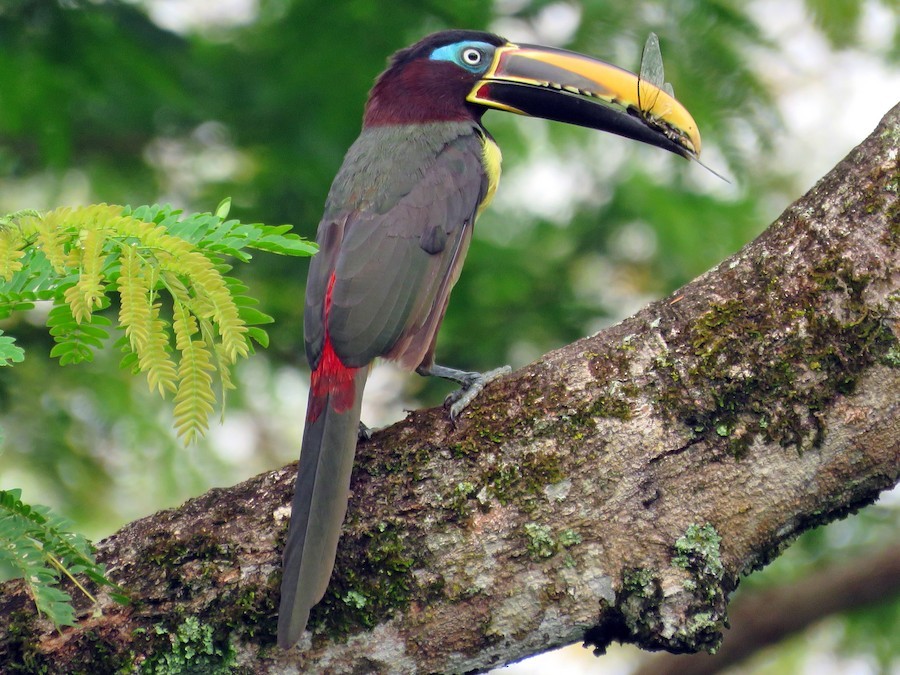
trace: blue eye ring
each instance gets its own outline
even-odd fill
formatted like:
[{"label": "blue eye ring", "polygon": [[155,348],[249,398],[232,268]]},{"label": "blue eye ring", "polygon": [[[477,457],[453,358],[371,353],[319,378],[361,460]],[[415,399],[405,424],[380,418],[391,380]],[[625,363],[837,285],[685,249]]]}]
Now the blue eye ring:
[{"label": "blue eye ring", "polygon": [[450,62],[473,73],[483,72],[488,66],[495,47],[491,44],[479,42],[462,42],[443,46],[436,49],[430,55],[430,59]]}]

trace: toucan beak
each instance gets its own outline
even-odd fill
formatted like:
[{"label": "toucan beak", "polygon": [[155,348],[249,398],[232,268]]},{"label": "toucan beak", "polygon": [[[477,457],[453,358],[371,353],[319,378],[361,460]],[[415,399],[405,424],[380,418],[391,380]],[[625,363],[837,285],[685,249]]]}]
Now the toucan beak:
[{"label": "toucan beak", "polygon": [[468,95],[468,101],[488,107],[602,130],[663,148],[687,158],[696,159],[700,152],[701,141],[697,125],[686,108],[664,89],[614,65],[573,52],[540,46],[507,44],[496,49],[492,64]]}]

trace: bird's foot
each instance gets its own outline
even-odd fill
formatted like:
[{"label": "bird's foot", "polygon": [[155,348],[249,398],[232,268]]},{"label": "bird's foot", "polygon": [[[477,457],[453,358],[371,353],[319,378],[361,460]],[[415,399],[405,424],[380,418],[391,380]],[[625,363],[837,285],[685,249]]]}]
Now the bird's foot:
[{"label": "bird's foot", "polygon": [[504,366],[483,373],[458,370],[437,365],[433,365],[428,368],[420,368],[416,370],[422,375],[436,376],[454,381],[460,384],[460,389],[450,393],[444,401],[444,406],[449,407],[451,420],[455,421],[466,407],[471,403],[487,384],[511,372],[511,366]]},{"label": "bird's foot", "polygon": [[511,366],[504,366],[482,373],[472,372],[467,382],[461,382],[461,387],[447,396],[444,403],[445,407],[450,407],[450,418],[455,421],[466,407],[471,403],[487,384],[511,372]]},{"label": "bird's foot", "polygon": [[373,431],[360,420],[359,424],[357,436],[357,442],[364,442],[370,440],[372,436]]}]

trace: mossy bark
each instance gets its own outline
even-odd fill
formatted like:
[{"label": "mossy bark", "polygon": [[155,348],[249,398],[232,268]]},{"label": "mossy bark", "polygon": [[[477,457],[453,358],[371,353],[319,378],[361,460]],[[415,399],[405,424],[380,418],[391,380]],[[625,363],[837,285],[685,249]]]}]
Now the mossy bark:
[{"label": "mossy bark", "polygon": [[463,672],[480,670],[583,639],[602,651],[612,639],[680,652],[716,648],[725,625],[727,598],[742,576],[772,560],[800,532],[863,507],[900,479],[900,105],[866,140],[754,242],[694,282],[607,331],[568,346],[489,386],[454,426],[442,410],[420,410],[359,446],[353,492],[332,584],[298,650],[283,652],[274,647],[279,565],[295,471],[293,464],[128,525],[99,546],[99,556],[135,602],[119,606],[101,593],[102,615],[85,606],[80,626],[58,632],[38,617],[19,583],[4,584],[0,607],[0,662],[10,672],[68,672],[164,672],[253,672]]}]

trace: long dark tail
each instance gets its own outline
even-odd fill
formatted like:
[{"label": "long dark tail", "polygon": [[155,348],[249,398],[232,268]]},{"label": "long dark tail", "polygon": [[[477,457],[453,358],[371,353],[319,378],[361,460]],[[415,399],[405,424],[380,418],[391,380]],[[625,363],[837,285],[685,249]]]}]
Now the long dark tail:
[{"label": "long dark tail", "polygon": [[335,392],[314,403],[314,392],[311,391],[309,405],[322,406],[320,411],[313,421],[308,418],[304,432],[293,501],[290,526],[283,559],[283,574],[278,624],[278,645],[286,649],[296,643],[306,626],[311,608],[322,599],[330,579],[343,521],[346,513],[351,475],[358,435],[361,402],[368,369],[360,368],[353,377],[354,397],[350,405]]}]

